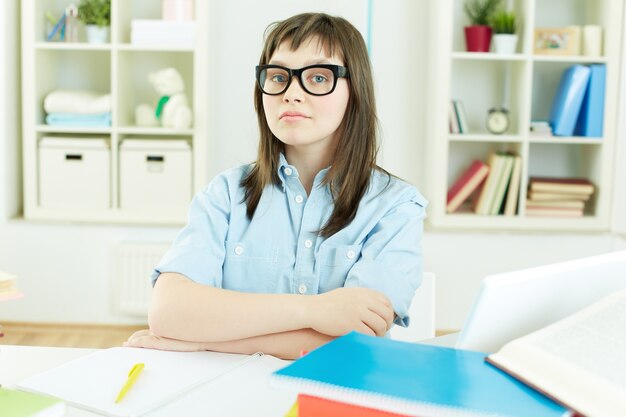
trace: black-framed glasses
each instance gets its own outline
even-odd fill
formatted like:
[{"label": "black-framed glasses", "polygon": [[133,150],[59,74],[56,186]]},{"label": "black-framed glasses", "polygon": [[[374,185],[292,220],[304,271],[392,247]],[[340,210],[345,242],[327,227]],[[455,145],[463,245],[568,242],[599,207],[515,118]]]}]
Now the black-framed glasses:
[{"label": "black-framed glasses", "polygon": [[333,92],[337,84],[338,78],[349,78],[348,68],[343,66],[327,64],[316,64],[297,69],[292,69],[277,65],[260,65],[256,66],[256,79],[259,87],[264,94],[271,95],[279,95],[285,92],[289,87],[294,77],[298,78],[301,86],[308,94],[316,96],[322,96],[327,95]]}]

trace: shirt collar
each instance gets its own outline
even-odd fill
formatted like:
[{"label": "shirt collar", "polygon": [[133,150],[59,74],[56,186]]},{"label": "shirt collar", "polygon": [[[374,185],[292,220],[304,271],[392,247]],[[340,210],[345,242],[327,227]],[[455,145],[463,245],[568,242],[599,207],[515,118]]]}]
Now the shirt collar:
[{"label": "shirt collar", "polygon": [[[283,152],[279,153],[279,162],[277,170],[277,174],[281,182],[282,190],[285,191],[286,183],[287,178],[298,178],[299,176],[298,172],[295,166],[289,164]],[[314,182],[314,188],[318,186],[322,181],[325,177],[330,168],[330,166],[321,170],[316,174]]]}]

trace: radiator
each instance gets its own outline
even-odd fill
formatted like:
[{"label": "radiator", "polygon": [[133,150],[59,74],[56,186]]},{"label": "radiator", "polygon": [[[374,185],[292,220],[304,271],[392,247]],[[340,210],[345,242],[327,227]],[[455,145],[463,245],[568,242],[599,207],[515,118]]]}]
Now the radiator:
[{"label": "radiator", "polygon": [[116,313],[136,316],[147,317],[151,292],[150,276],[154,268],[170,246],[170,244],[152,243],[120,243],[117,248],[115,256],[116,269],[113,279],[113,307]]}]

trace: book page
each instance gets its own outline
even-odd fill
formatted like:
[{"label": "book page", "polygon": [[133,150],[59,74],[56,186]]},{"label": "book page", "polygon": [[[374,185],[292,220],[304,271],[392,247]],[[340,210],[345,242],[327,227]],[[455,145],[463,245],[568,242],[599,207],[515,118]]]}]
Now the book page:
[{"label": "book page", "polygon": [[622,417],[626,414],[626,376],[626,290],[621,290],[568,317],[542,329],[508,343],[500,351],[490,355],[487,360],[498,367],[585,416]]},{"label": "book page", "polygon": [[575,323],[570,326],[564,327],[531,341],[536,346],[575,364],[583,369],[617,385],[626,390],[626,296]]}]

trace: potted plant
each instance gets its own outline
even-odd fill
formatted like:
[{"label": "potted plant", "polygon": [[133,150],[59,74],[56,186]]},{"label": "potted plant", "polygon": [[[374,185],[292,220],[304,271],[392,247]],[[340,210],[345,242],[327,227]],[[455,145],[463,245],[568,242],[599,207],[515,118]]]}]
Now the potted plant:
[{"label": "potted plant", "polygon": [[78,18],[86,25],[87,41],[91,43],[106,43],[108,39],[110,20],[110,0],[82,0],[78,7]]},{"label": "potted plant", "polygon": [[518,37],[516,33],[517,27],[516,17],[514,12],[501,9],[494,13],[490,21],[493,32],[494,50],[496,53],[503,54],[515,54]]},{"label": "potted plant", "polygon": [[470,25],[465,28],[465,34],[467,51],[472,52],[488,52],[489,50],[492,34],[492,28],[489,26],[491,17],[500,4],[500,0],[467,0],[464,5],[465,12],[470,21]]}]

